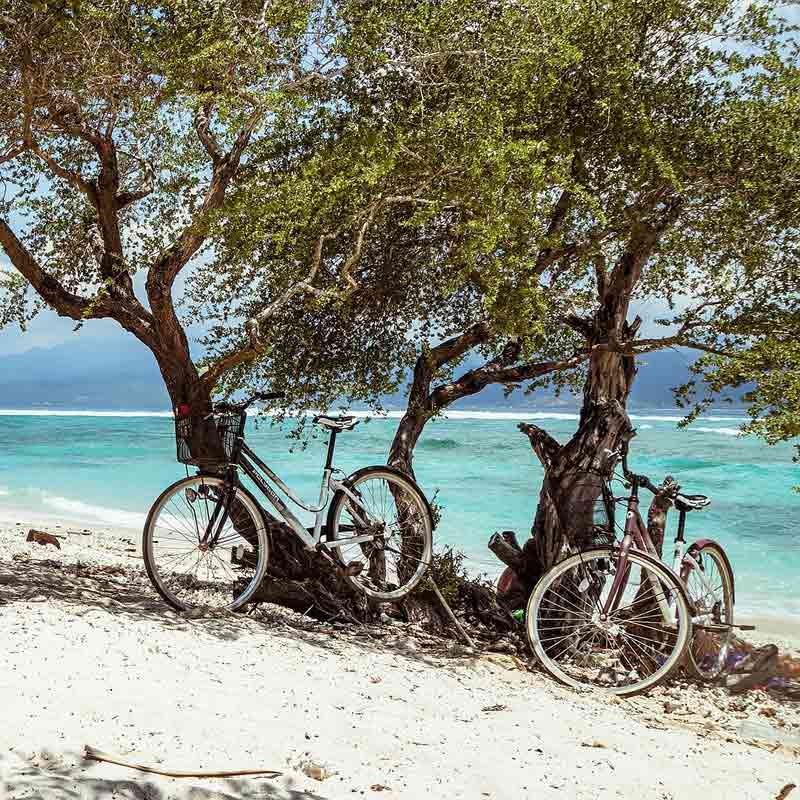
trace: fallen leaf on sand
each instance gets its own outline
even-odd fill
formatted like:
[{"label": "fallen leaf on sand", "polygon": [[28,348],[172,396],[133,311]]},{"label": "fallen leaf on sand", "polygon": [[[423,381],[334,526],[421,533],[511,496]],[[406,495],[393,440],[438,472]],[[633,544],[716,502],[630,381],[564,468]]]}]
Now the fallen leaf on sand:
[{"label": "fallen leaf on sand", "polygon": [[370,786],[371,791],[377,792],[386,791],[390,791],[390,787],[379,783],[377,783]]},{"label": "fallen leaf on sand", "polygon": [[328,768],[323,765],[310,761],[306,761],[301,768],[303,773],[308,777],[318,781],[323,781],[330,777],[332,774]]},{"label": "fallen leaf on sand", "polygon": [[370,679],[371,683],[376,684],[381,682],[382,678],[378,676],[371,676]]},{"label": "fallen leaf on sand", "polygon": [[784,800],[789,795],[792,790],[796,788],[796,784],[792,783],[789,783],[784,786],[776,796],[776,800]]},{"label": "fallen leaf on sand", "polygon": [[496,704],[489,706],[483,707],[481,710],[484,712],[490,712],[501,711],[507,709],[507,705],[501,704]]},{"label": "fallen leaf on sand", "polygon": [[591,748],[600,748],[604,749],[607,748],[607,745],[599,741],[595,740],[581,742],[581,746]]},{"label": "fallen leaf on sand", "polygon": [[57,549],[61,549],[60,543],[57,537],[46,532],[31,529],[28,533],[26,541],[31,541],[41,545],[45,545],[50,544],[54,545]]}]

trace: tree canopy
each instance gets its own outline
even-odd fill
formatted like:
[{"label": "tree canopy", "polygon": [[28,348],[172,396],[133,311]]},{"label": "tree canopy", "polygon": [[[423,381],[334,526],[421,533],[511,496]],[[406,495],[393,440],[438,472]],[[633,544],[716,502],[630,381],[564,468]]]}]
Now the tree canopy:
[{"label": "tree canopy", "polygon": [[[4,277],[3,321],[24,324],[44,303],[79,322],[111,316],[154,350],[174,399],[199,382],[206,393],[266,382],[289,390],[295,406],[324,405],[340,396],[369,403],[398,387],[410,369],[420,377],[413,402],[428,416],[489,382],[530,385],[546,380],[579,385],[594,363],[669,346],[691,347],[706,355],[698,366],[711,389],[754,382],[755,411],[769,415],[753,428],[774,438],[797,430],[787,401],[797,316],[798,42],[776,3],[697,0],[587,2],[289,2],[262,4],[230,0],[19,4],[5,0],[0,15],[0,85],[9,101],[0,112],[0,172],[7,188],[0,209],[0,242],[16,271]],[[627,314],[634,300],[664,305],[664,335],[643,334]],[[208,329],[203,367],[193,364],[183,325],[200,319]],[[485,356],[482,366],[457,373],[463,357],[476,350]]]},{"label": "tree canopy", "polygon": [[[466,353],[479,346],[487,358],[483,375],[469,369],[461,388],[476,388],[487,375],[507,384],[546,378],[577,383],[597,349],[633,354],[676,345],[707,354],[697,365],[711,389],[756,381],[756,409],[774,414],[754,430],[787,431],[791,413],[775,383],[790,379],[783,370],[768,369],[764,352],[790,354],[790,328],[798,313],[798,53],[793,31],[770,3],[707,2],[521,3],[354,4],[340,10],[346,26],[338,42],[346,65],[290,157],[238,186],[218,224],[217,261],[198,284],[194,299],[215,326],[209,344],[214,353],[236,365],[229,386],[267,378],[293,387],[313,404],[327,403],[340,391],[342,374],[353,399],[368,400],[398,384],[401,374],[444,339],[453,344],[434,354],[428,411],[436,411],[432,380],[444,405],[460,393],[451,373]],[[664,334],[643,336],[626,314],[634,300],[663,306]],[[230,299],[220,308],[206,299],[221,294]]]}]

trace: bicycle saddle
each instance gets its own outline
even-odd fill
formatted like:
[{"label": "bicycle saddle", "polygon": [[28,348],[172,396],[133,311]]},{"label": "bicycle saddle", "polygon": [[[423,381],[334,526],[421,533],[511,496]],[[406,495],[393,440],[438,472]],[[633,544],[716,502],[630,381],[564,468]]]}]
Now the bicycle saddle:
[{"label": "bicycle saddle", "polygon": [[686,495],[678,494],[675,499],[675,507],[680,511],[700,510],[709,505],[711,501],[708,497],[701,495]]},{"label": "bicycle saddle", "polygon": [[314,417],[313,422],[321,426],[337,432],[352,430],[358,423],[355,417],[349,416],[332,417],[325,415],[319,415]]}]

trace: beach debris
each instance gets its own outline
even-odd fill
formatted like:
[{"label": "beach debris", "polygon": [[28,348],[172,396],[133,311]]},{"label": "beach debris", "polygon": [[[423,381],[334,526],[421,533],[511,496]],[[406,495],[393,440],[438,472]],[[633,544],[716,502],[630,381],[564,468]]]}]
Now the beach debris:
[{"label": "beach debris", "polygon": [[497,704],[493,705],[487,706],[480,709],[484,712],[494,712],[506,710],[508,706],[504,704]]},{"label": "beach debris", "polygon": [[773,644],[767,644],[746,654],[736,652],[729,661],[730,674],[725,677],[724,686],[733,694],[739,694],[754,688],[765,688],[775,674],[778,662],[778,647]]},{"label": "beach debris", "polygon": [[311,760],[308,760],[301,763],[300,767],[302,772],[308,777],[321,782],[330,777],[333,773],[324,765]]},{"label": "beach debris", "polygon": [[786,783],[776,796],[776,800],[785,800],[792,791],[792,790],[796,788],[796,784],[792,783]]},{"label": "beach debris", "polygon": [[106,753],[90,746],[84,745],[84,758],[88,760],[109,763],[137,770],[142,772],[176,778],[190,777],[195,778],[217,778],[250,775],[259,775],[273,777],[280,776],[282,772],[271,769],[255,769],[208,771],[173,771],[160,769],[124,760],[120,756]]},{"label": "beach debris", "polygon": [[370,786],[370,790],[375,792],[390,791],[390,787],[379,783],[377,783]]},{"label": "beach debris", "polygon": [[588,741],[581,742],[581,746],[589,748],[604,749],[608,747],[605,743],[601,742],[598,740],[592,740]]},{"label": "beach debris", "polygon": [[55,535],[42,531],[34,529],[30,529],[25,540],[29,542],[34,542],[41,545],[53,545],[58,549],[62,549],[58,539]]}]

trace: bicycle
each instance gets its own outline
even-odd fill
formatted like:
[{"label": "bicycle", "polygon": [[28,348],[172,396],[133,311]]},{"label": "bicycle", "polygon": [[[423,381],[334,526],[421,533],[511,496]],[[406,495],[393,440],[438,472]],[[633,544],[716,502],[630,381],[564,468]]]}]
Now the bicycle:
[{"label": "bicycle", "polygon": [[[197,608],[234,610],[243,607],[255,596],[267,570],[270,545],[266,517],[258,500],[239,480],[240,471],[253,482],[308,550],[318,552],[352,585],[376,601],[396,601],[407,595],[421,580],[431,561],[433,518],[427,499],[413,481],[402,473],[387,466],[364,467],[348,476],[333,466],[336,436],[357,426],[355,417],[318,415],[313,421],[330,433],[318,505],[305,504],[245,442],[244,431],[248,407],[256,400],[282,400],[283,393],[258,394],[239,404],[218,403],[203,421],[194,420],[187,406],[177,408],[175,421],[178,462],[200,468],[198,473],[175,482],[158,497],[148,515],[143,534],[143,552],[146,570],[157,592],[173,608],[184,611]],[[314,526],[306,528],[272,487],[270,481],[296,505],[314,514]]]},{"label": "bicycle", "polygon": [[[701,539],[686,547],[685,524],[687,513],[705,508],[711,502],[706,496],[681,494],[676,486],[672,498],[679,515],[672,570],[663,563],[638,509],[641,486],[656,494],[662,491],[646,476],[630,472],[625,450],[622,454],[623,483],[630,488],[630,496],[615,499],[607,480],[589,493],[589,502],[601,511],[601,524],[591,526],[595,536],[607,540],[569,556],[541,577],[529,599],[526,616],[528,640],[539,661],[550,674],[572,687],[598,689],[622,696],[640,693],[663,681],[683,662],[694,676],[710,681],[719,676],[724,669],[733,628],[733,623],[734,579],[729,560],[722,547],[711,539]],[[626,503],[624,534],[619,545],[614,538],[614,504]],[[621,452],[605,451],[616,462]]]}]

